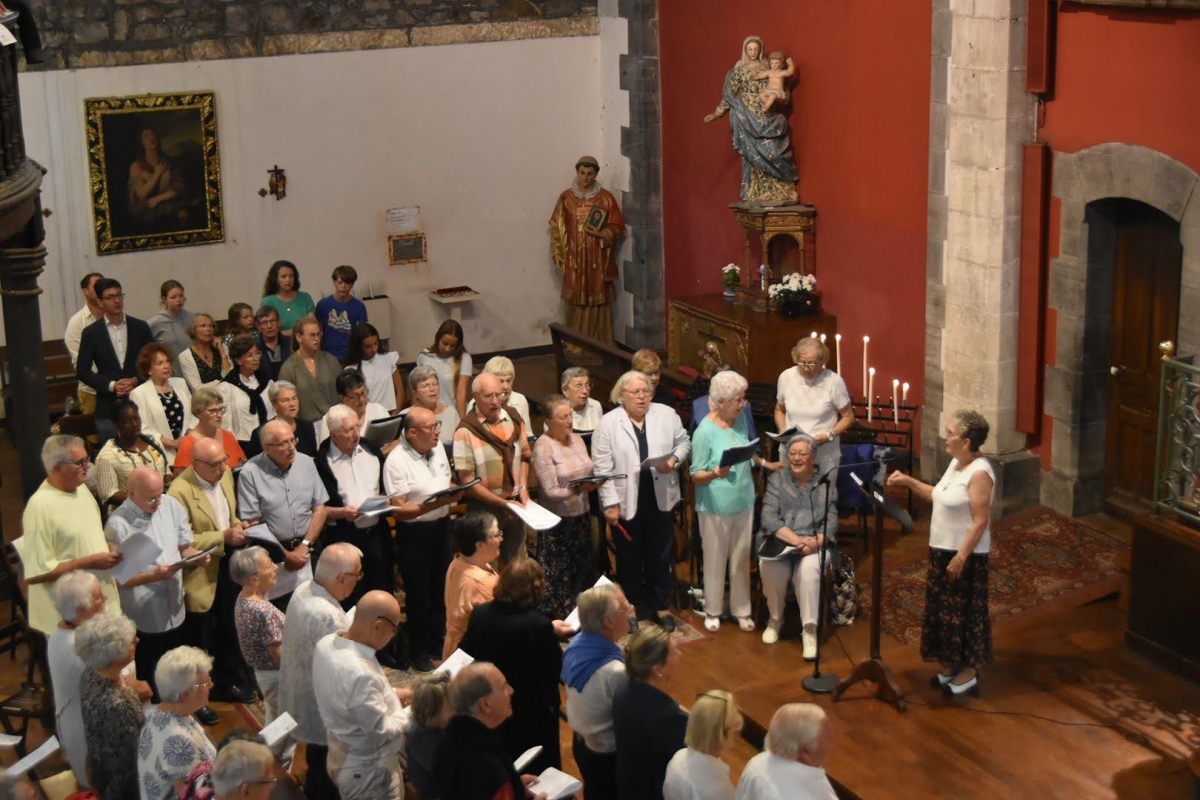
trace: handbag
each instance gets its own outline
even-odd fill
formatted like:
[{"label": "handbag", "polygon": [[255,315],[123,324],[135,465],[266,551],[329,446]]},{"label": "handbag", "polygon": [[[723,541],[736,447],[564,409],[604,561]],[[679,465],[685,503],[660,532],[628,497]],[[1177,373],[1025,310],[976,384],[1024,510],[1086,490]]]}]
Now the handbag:
[{"label": "handbag", "polygon": [[847,626],[853,623],[856,617],[858,609],[858,587],[856,582],[855,567],[852,559],[847,555],[842,554],[838,560],[833,572],[833,592],[829,610],[832,623],[841,626]]}]

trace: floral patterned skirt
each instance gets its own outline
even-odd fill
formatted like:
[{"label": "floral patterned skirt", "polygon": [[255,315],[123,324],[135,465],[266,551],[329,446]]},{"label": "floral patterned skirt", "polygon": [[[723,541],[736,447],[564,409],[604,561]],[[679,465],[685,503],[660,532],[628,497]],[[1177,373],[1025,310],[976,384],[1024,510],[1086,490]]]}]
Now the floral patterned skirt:
[{"label": "floral patterned skirt", "polygon": [[539,555],[545,575],[545,591],[538,608],[555,620],[565,619],[574,607],[579,593],[591,587],[596,579],[590,515],[585,513],[576,516],[566,517],[557,526],[540,534]]},{"label": "floral patterned skirt", "polygon": [[951,668],[978,667],[993,660],[991,627],[988,609],[988,554],[970,554],[957,581],[951,581],[945,570],[955,555],[954,551],[931,548],[927,578],[925,613],[921,632],[920,652],[923,659]]}]

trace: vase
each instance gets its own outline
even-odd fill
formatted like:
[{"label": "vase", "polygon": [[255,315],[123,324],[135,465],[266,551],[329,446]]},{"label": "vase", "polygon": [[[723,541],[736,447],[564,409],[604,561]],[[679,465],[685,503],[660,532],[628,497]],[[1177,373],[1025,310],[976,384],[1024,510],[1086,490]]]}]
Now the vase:
[{"label": "vase", "polygon": [[736,292],[734,286],[730,285],[727,285],[725,290],[723,293],[723,297],[732,299],[736,297]]}]

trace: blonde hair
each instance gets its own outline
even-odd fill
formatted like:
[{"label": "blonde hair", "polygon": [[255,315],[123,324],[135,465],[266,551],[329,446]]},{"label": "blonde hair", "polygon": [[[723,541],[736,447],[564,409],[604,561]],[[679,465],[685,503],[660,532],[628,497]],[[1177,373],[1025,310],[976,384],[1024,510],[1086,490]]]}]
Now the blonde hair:
[{"label": "blonde hair", "polygon": [[660,357],[652,350],[644,348],[635,352],[631,357],[632,369],[644,373],[662,369],[662,363]]},{"label": "blonde hair", "polygon": [[626,372],[620,376],[614,384],[610,396],[610,400],[615,404],[620,404],[620,398],[628,383],[633,380],[642,380],[649,390],[650,384],[650,380],[646,374],[638,370],[634,369]]},{"label": "blonde hair", "polygon": [[719,756],[725,745],[729,733],[741,729],[744,723],[744,719],[738,710],[733,696],[730,692],[719,690],[711,690],[699,696],[691,708],[685,736],[685,744],[690,748],[714,756]]},{"label": "blonde hair", "polygon": [[625,652],[626,672],[635,679],[644,682],[651,676],[654,667],[666,662],[670,654],[670,633],[664,628],[656,624],[642,623],[633,634],[624,648]]},{"label": "blonde hair", "polygon": [[513,362],[507,356],[493,356],[485,363],[483,371],[501,377],[515,377],[515,368]]}]

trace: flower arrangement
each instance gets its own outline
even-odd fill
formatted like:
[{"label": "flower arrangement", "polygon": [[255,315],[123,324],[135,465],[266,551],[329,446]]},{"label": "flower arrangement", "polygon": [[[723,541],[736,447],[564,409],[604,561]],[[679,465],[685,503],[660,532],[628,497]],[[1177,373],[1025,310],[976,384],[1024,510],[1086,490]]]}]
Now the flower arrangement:
[{"label": "flower arrangement", "polygon": [[773,284],[768,288],[768,297],[770,302],[777,307],[781,315],[790,318],[801,314],[816,312],[818,304],[816,293],[816,280],[815,275],[792,272],[779,283]]},{"label": "flower arrangement", "polygon": [[740,269],[736,264],[730,263],[721,268],[722,274],[722,283],[728,290],[732,291],[732,289],[740,284]]}]

